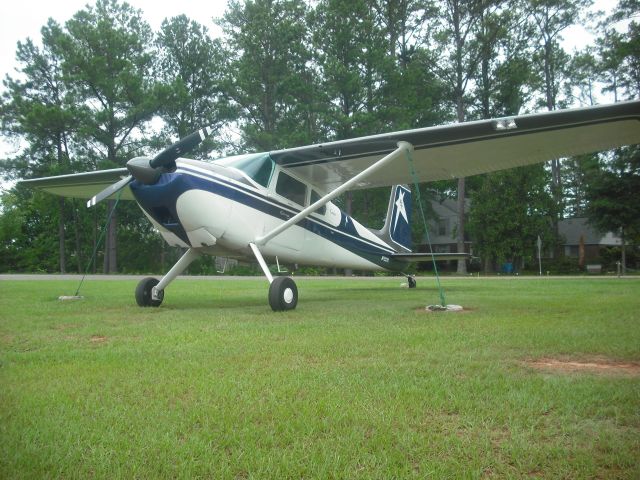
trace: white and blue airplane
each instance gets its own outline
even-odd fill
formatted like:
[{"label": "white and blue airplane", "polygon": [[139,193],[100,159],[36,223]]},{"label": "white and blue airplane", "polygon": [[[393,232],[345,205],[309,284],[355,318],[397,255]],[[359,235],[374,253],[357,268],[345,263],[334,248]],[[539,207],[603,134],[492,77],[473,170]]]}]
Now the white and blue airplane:
[{"label": "white and blue airplane", "polygon": [[[201,254],[257,261],[269,282],[269,304],[274,311],[295,309],[298,299],[297,286],[289,276],[272,276],[267,262],[403,272],[412,261],[468,259],[465,253],[412,253],[411,248],[411,192],[404,184],[462,177],[640,143],[640,100],[613,104],[395,132],[263,153],[248,154],[209,161],[199,161],[180,157],[211,134],[206,128],[187,136],[154,157],[135,157],[124,168],[27,180],[24,184],[61,196],[89,199],[88,207],[108,198],[135,200],[143,212],[169,245],[187,248],[186,252],[163,278],[144,278],[136,287],[135,298],[140,306],[158,306],[163,302],[165,288]],[[347,190],[392,186],[386,221],[382,230],[369,229],[337,207],[332,200]],[[409,276],[409,285],[414,288],[415,280]]]}]

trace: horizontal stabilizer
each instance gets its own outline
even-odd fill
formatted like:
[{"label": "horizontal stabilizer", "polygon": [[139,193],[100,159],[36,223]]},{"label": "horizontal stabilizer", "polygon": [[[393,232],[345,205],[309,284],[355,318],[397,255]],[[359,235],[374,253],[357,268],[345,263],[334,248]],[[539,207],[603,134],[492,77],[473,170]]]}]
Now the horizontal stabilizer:
[{"label": "horizontal stabilizer", "polygon": [[390,255],[393,259],[410,262],[426,262],[435,260],[436,261],[446,261],[469,260],[473,258],[471,254],[465,253],[403,253]]}]

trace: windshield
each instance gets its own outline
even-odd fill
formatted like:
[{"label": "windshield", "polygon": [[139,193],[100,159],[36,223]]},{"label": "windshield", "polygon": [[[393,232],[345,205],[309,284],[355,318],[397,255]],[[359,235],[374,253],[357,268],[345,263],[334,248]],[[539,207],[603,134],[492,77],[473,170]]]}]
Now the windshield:
[{"label": "windshield", "polygon": [[227,167],[232,167],[243,172],[253,180],[264,187],[268,187],[275,166],[273,161],[268,153],[242,155],[216,160],[217,163]]}]

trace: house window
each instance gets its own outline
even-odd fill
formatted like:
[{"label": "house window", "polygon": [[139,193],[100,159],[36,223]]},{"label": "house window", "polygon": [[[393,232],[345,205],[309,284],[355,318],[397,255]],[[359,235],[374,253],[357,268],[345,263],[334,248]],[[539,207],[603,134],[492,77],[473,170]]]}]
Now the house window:
[{"label": "house window", "polygon": [[306,194],[306,185],[292,177],[281,171],[278,176],[276,187],[276,193],[302,206],[305,204]]},{"label": "house window", "polygon": [[439,236],[445,236],[447,233],[447,219],[442,219],[438,221],[437,230]]},{"label": "house window", "polygon": [[565,245],[565,255],[566,257],[570,257],[577,258],[579,255],[579,246],[575,245]]}]

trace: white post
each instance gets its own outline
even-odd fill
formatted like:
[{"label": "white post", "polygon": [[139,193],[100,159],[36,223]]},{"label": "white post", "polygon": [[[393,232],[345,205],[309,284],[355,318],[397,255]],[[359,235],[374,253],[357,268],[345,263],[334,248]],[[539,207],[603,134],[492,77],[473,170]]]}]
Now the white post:
[{"label": "white post", "polygon": [[538,234],[537,243],[538,256],[539,264],[539,276],[542,276],[541,261],[541,251],[542,243],[541,238]]}]

